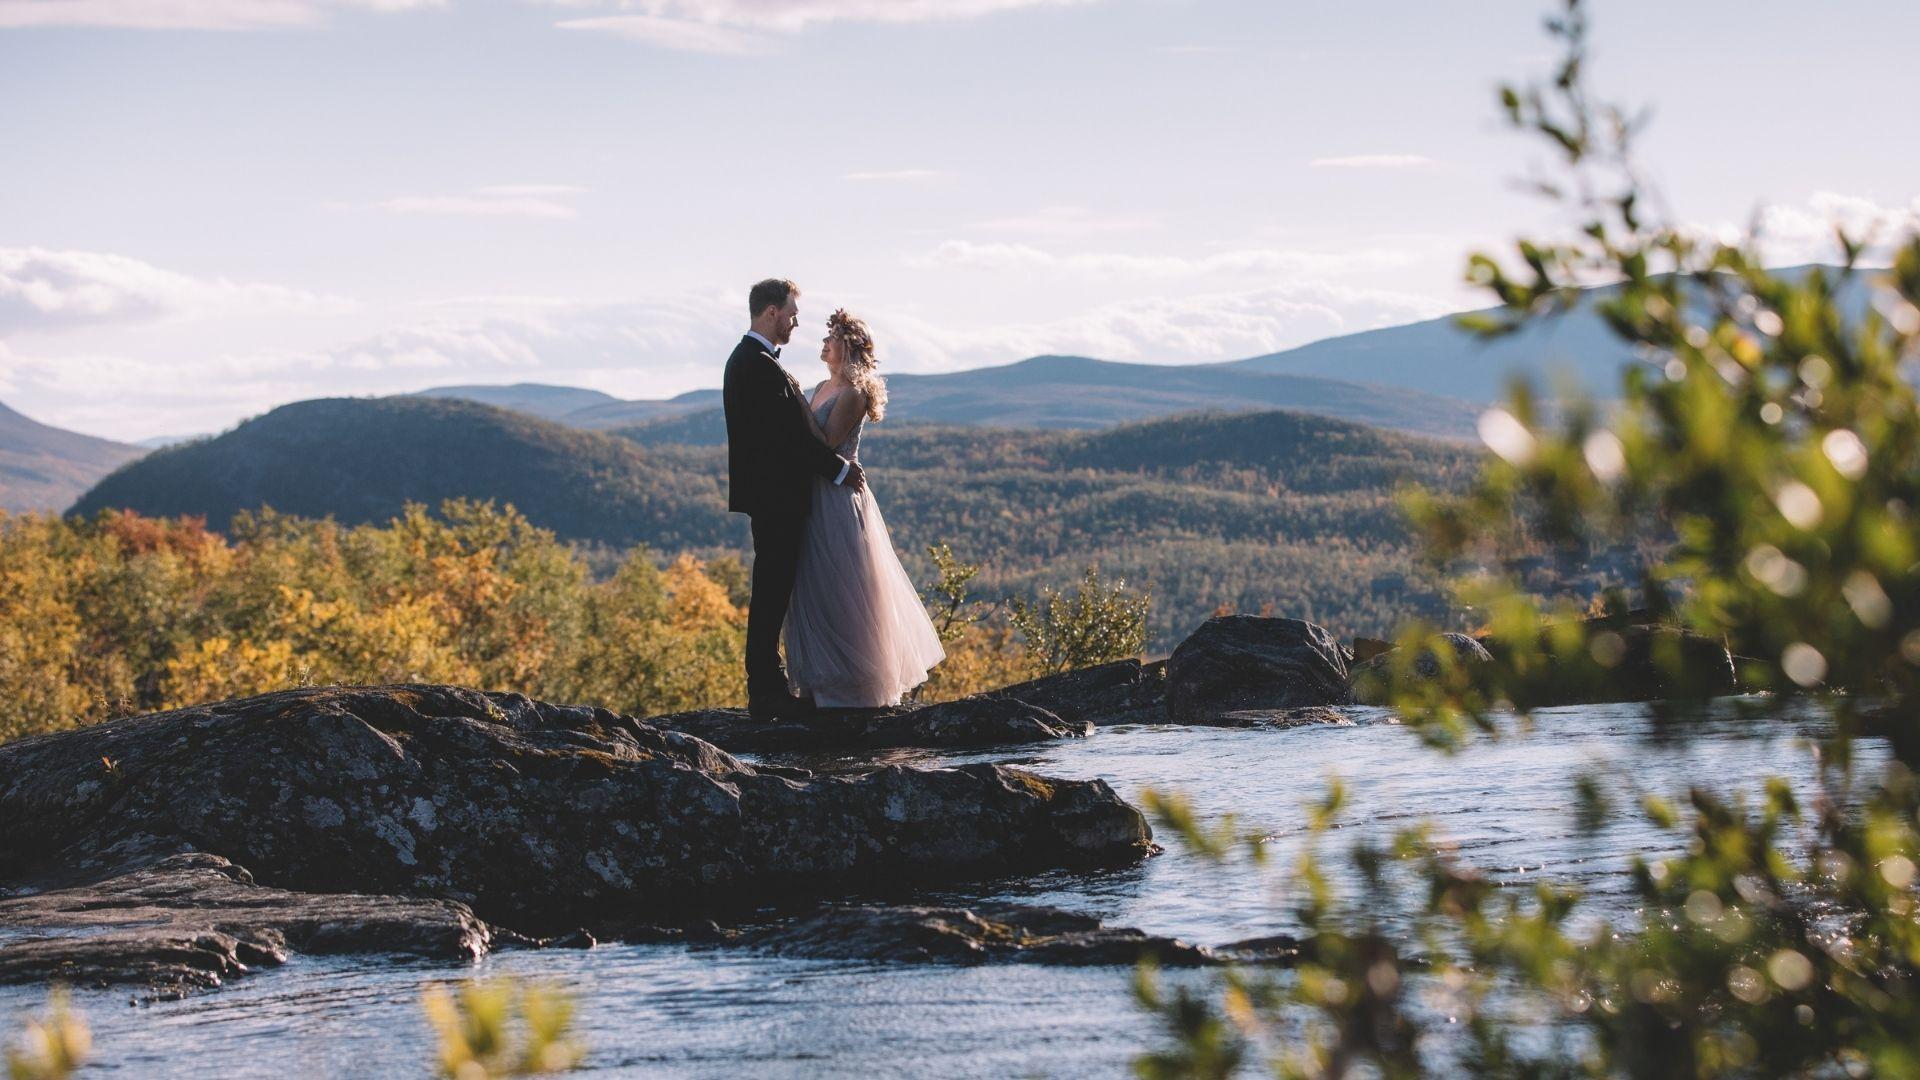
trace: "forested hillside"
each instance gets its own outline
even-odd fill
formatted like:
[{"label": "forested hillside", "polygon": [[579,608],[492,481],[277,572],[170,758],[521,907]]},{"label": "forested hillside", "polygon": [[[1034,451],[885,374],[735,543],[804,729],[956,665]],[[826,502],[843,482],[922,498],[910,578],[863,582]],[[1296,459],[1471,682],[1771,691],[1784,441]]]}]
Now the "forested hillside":
[{"label": "forested hillside", "polygon": [[[926,578],[928,544],[947,542],[961,559],[984,565],[977,592],[990,596],[1070,582],[1090,563],[1154,593],[1152,647],[1163,650],[1218,607],[1274,611],[1319,620],[1344,633],[1380,634],[1411,612],[1438,615],[1395,505],[1395,489],[1406,482],[1453,488],[1469,475],[1476,455],[1467,447],[1295,412],[1190,415],[1090,432],[881,424],[872,428],[862,448],[882,510],[911,572]],[[161,450],[107,478],[74,507],[80,513],[121,506],[152,515],[198,514],[222,529],[237,511],[268,505],[283,513],[333,517],[344,524],[386,521],[411,501],[432,505],[455,496],[514,504],[534,523],[604,555],[644,543],[659,553],[745,551],[745,520],[724,511],[724,450],[718,446],[646,445],[469,402],[409,397],[310,401],[282,407],[218,438]]]}]

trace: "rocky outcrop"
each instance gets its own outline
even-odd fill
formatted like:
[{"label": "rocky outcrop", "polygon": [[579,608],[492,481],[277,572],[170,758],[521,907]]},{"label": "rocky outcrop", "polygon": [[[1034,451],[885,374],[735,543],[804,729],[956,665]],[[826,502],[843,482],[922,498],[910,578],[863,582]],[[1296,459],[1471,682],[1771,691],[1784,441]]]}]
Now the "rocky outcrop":
[{"label": "rocky outcrop", "polygon": [[700,740],[609,712],[445,686],[305,688],[119,721],[0,745],[0,884],[38,889],[100,881],[136,859],[193,851],[229,858],[277,889],[400,895],[458,901],[492,922],[540,933],[574,928],[601,914],[674,917],[791,900],[812,892],[996,876],[1060,866],[1116,864],[1139,859],[1151,849],[1147,823],[1102,782],[1054,780],[993,764],[929,770],[888,767],[850,778],[761,772]]},{"label": "rocky outcrop", "polygon": [[1047,710],[1067,720],[1109,726],[1130,723],[1164,723],[1167,661],[1144,663],[1133,658],[1044,677],[995,691],[989,697],[1023,701]]},{"label": "rocky outcrop", "polygon": [[1492,662],[1492,656],[1478,640],[1461,633],[1446,633],[1437,636],[1414,653],[1404,670],[1396,672],[1395,668],[1400,662],[1398,648],[1378,653],[1354,666],[1350,674],[1350,684],[1354,702],[1363,705],[1389,705],[1397,680],[1429,681],[1438,678],[1441,672],[1440,656],[1445,655],[1455,668],[1473,669]]},{"label": "rocky outcrop", "polygon": [[1164,966],[1201,966],[1226,962],[1289,963],[1300,955],[1300,944],[1292,938],[1275,937],[1210,948],[1129,928],[1106,927],[1098,918],[1045,907],[994,905],[966,908],[895,905],[837,905],[825,907],[805,918],[742,935],[738,943],[771,952],[825,958],[954,963],[1021,962],[1067,965],[1132,965],[1149,956]]},{"label": "rocky outcrop", "polygon": [[770,723],[755,721],[742,709],[706,709],[651,718],[646,723],[697,737],[733,753],[834,752],[903,748],[974,749],[1084,737],[1092,732],[1092,725],[1083,720],[1069,721],[1042,707],[999,694],[912,708],[873,710],[824,710],[804,718]]},{"label": "rocky outcrop", "polygon": [[1228,712],[1339,705],[1349,702],[1346,654],[1326,629],[1302,620],[1237,615],[1213,617],[1177,647],[1167,663],[1166,718],[1174,723],[1206,723]]},{"label": "rocky outcrop", "polygon": [[162,994],[218,986],[228,978],[284,962],[289,953],[382,953],[442,959],[474,959],[490,950],[497,933],[464,905],[449,901],[347,893],[311,894],[257,886],[249,872],[216,855],[173,855],[96,883],[0,899],[0,983],[56,980],[76,985],[138,984]]}]

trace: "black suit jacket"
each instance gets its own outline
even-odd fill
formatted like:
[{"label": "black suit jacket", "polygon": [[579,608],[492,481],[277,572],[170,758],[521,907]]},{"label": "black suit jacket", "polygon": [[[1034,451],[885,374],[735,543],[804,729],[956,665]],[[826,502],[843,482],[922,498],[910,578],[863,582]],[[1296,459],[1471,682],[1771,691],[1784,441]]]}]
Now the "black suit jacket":
[{"label": "black suit jacket", "polygon": [[805,393],[760,341],[745,335],[727,361],[723,386],[723,403],[728,436],[729,510],[756,516],[805,517],[811,506],[810,475],[834,479],[847,462],[812,434]]}]

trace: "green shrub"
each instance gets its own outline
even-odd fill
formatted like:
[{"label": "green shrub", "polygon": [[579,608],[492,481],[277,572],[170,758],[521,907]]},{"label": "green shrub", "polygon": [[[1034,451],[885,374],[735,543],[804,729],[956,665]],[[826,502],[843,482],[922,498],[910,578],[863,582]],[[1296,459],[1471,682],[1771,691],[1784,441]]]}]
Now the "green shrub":
[{"label": "green shrub", "polygon": [[[1578,890],[1545,884],[1526,894],[1494,889],[1420,829],[1406,830],[1387,851],[1362,844],[1349,855],[1366,897],[1350,907],[1327,900],[1321,863],[1310,853],[1299,870],[1310,898],[1297,914],[1314,942],[1296,978],[1244,979],[1243,1007],[1218,1009],[1238,1040],[1278,1039],[1285,1075],[1466,1073],[1503,1076],[1920,1076],[1920,871],[1920,529],[1920,420],[1910,373],[1920,358],[1920,235],[1892,237],[1890,271],[1860,269],[1866,238],[1839,236],[1845,264],[1785,275],[1763,269],[1754,239],[1722,244],[1661,220],[1629,153],[1638,122],[1588,97],[1584,8],[1575,0],[1549,26],[1568,51],[1551,85],[1501,91],[1508,118],[1554,146],[1570,178],[1553,186],[1585,219],[1568,241],[1518,244],[1517,270],[1477,255],[1468,271],[1502,306],[1472,328],[1498,335],[1572,309],[1588,285],[1611,283],[1593,307],[1625,344],[1653,361],[1627,371],[1616,407],[1573,404],[1550,418],[1524,382],[1481,425],[1494,456],[1466,495],[1415,498],[1412,515],[1440,563],[1496,565],[1522,518],[1545,540],[1573,552],[1636,534],[1673,538],[1649,563],[1640,598],[1670,621],[1755,658],[1742,675],[1774,694],[1741,703],[1774,714],[1811,695],[1835,718],[1810,794],[1773,779],[1758,806],[1696,785],[1678,799],[1648,797],[1638,810],[1686,854],[1633,863],[1633,925],[1582,920]],[[1582,622],[1580,599],[1544,606],[1498,575],[1461,582],[1461,597],[1487,616],[1494,664],[1402,688],[1396,703],[1406,719],[1444,749],[1500,733],[1499,717],[1557,679],[1604,677],[1621,652],[1607,622]],[[1435,1015],[1410,1009],[1403,989],[1414,978],[1431,987],[1462,1037],[1449,1061],[1415,1053]],[[1680,697],[1655,709],[1668,735],[1683,741],[1706,688],[1681,666],[1667,671]],[[1891,760],[1873,775],[1856,775],[1855,744],[1864,734],[1886,738]],[[1612,812],[1589,777],[1569,800],[1588,829]],[[1406,910],[1417,930],[1398,942],[1379,927],[1383,910]],[[1399,637],[1412,650],[1435,628],[1412,624]],[[1531,1009],[1534,1038],[1513,1036]],[[1188,1018],[1183,1031],[1215,1031]]]}]

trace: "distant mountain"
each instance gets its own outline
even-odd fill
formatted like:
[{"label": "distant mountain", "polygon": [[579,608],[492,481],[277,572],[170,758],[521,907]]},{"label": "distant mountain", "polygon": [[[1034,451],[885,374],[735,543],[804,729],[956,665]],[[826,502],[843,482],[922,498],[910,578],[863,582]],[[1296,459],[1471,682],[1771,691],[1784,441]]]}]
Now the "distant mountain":
[{"label": "distant mountain", "polygon": [[[1044,356],[1002,366],[935,375],[900,374],[889,377],[890,415],[894,421],[1051,429],[1093,429],[1201,410],[1258,411],[1285,408],[1344,419],[1388,429],[1449,438],[1470,438],[1477,410],[1460,401],[1402,389],[1361,385],[1344,379],[1272,374],[1220,365],[1193,366],[1120,363],[1080,357]],[[725,437],[706,412],[720,406],[719,390],[698,390],[668,400],[600,401],[566,413],[536,412],[576,428],[653,432],[641,441],[666,442],[661,431],[685,432],[687,443],[711,444]],[[469,399],[534,412],[512,402],[519,399],[535,400],[532,390],[552,391],[556,402],[567,387],[445,387],[421,393]]]},{"label": "distant mountain", "polygon": [[702,409],[718,407],[721,403],[721,391],[717,389],[691,391],[670,399],[658,400],[614,400],[580,409],[559,419],[568,425],[595,430],[605,430],[684,414]]},{"label": "distant mountain", "polygon": [[413,396],[463,399],[515,410],[552,420],[560,419],[568,414],[609,403],[618,403],[621,399],[596,390],[532,383],[518,383],[509,385],[469,385],[438,387],[416,392]]},{"label": "distant mountain", "polygon": [[143,448],[40,424],[0,403],[0,508],[9,512],[62,511],[93,484],[116,467],[145,453]]},{"label": "distant mountain", "polygon": [[407,396],[369,399],[318,399],[282,406],[213,438],[158,450],[106,477],[74,505],[72,513],[89,514],[102,507],[128,507],[150,515],[200,514],[215,528],[225,529],[236,512],[268,505],[281,512],[355,523],[386,520],[410,500],[435,506],[444,498],[463,496],[509,501],[536,522],[564,536],[623,544],[646,540],[673,549],[736,543],[744,533],[725,517],[722,482],[715,469],[689,470],[613,436],[573,429],[521,413],[468,401]]},{"label": "distant mountain", "polygon": [[[962,558],[987,565],[977,590],[988,597],[1070,582],[1090,563],[1155,592],[1154,641],[1165,648],[1222,604],[1319,618],[1348,632],[1381,633],[1409,614],[1443,615],[1421,575],[1394,493],[1403,480],[1452,488],[1471,474],[1478,454],[1463,444],[1399,434],[1323,417],[1285,411],[1187,416],[1085,431],[888,423],[872,428],[862,452],[896,544],[914,574],[925,579],[927,544],[949,542]],[[226,528],[235,512],[260,506],[348,523],[386,520],[411,499],[433,505],[451,495],[504,500],[564,539],[618,548],[644,542],[658,551],[745,551],[745,519],[725,513],[724,451],[717,446],[643,445],[476,403],[410,396],[379,399],[325,399],[284,406],[215,438],[157,451],[107,477],[74,508],[79,514],[120,505],[149,514],[203,514],[214,528]]]},{"label": "distant mountain", "polygon": [[1003,366],[936,375],[898,375],[888,380],[893,415],[905,420],[1015,427],[1094,429],[1129,421],[1149,420],[1197,410],[1254,411],[1289,409],[1400,431],[1447,437],[1470,437],[1477,411],[1457,400],[1392,388],[1361,386],[1345,377],[1279,375],[1214,366],[1131,364],[1068,356],[1042,356]]},{"label": "distant mountain", "polygon": [[1583,307],[1561,318],[1543,321],[1490,342],[1462,330],[1454,316],[1330,338],[1274,354],[1219,365],[1212,370],[1280,375],[1334,377],[1483,404],[1504,398],[1511,374],[1525,372],[1550,393],[1556,389],[1555,377],[1568,377],[1594,397],[1607,398],[1619,394],[1621,368],[1635,361],[1631,352],[1589,308]]},{"label": "distant mountain", "polygon": [[[1610,286],[1587,290],[1580,304],[1560,317],[1540,320],[1518,332],[1488,341],[1459,328],[1457,315],[1326,339],[1274,354],[1214,366],[1216,370],[1333,378],[1434,394],[1475,403],[1503,400],[1512,374],[1526,373],[1542,391],[1555,396],[1567,380],[1595,399],[1615,398],[1620,394],[1622,369],[1640,362],[1594,310],[1594,301],[1612,292]],[[1854,276],[1837,293],[1844,309],[1859,315],[1871,298],[1862,276]],[[1837,269],[1810,265],[1775,269],[1772,274],[1795,280],[1816,269]]]},{"label": "distant mountain", "polygon": [[171,446],[201,438],[210,437],[205,434],[195,434],[193,435],[174,435],[156,436],[138,440],[136,445],[149,449],[156,449]]}]

